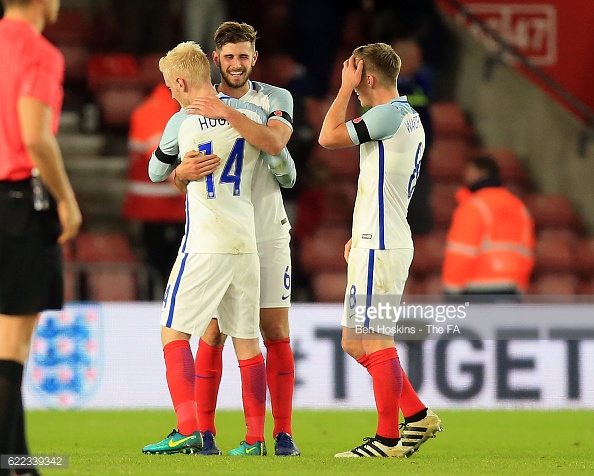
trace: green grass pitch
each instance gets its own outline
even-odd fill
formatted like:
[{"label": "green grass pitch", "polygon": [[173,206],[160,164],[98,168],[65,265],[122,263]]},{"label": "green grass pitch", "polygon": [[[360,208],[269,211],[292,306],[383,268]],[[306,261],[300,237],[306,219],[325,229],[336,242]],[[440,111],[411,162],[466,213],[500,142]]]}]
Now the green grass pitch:
[{"label": "green grass pitch", "polygon": [[444,431],[424,444],[418,453],[407,459],[360,458],[356,459],[340,459],[332,457],[334,453],[347,450],[361,443],[363,437],[373,435],[376,423],[375,413],[359,411],[300,411],[295,411],[293,433],[303,456],[282,458],[273,456],[274,442],[271,437],[271,416],[267,416],[267,438],[269,457],[232,457],[224,455],[242,440],[245,429],[241,412],[221,411],[217,413],[217,442],[223,451],[223,457],[201,457],[189,455],[143,455],[140,449],[145,445],[160,440],[176,425],[173,411],[32,411],[27,413],[28,436],[31,450],[34,454],[68,454],[70,458],[69,469],[43,469],[43,475],[278,475],[286,476],[309,475],[435,475],[530,474],[537,475],[594,474],[594,411],[436,411],[443,420]]}]

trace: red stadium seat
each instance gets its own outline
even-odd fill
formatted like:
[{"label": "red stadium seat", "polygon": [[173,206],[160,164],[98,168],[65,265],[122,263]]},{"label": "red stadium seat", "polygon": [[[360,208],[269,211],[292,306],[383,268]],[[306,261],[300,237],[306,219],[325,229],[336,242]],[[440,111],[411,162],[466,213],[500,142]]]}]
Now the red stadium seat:
[{"label": "red stadium seat", "polygon": [[343,226],[339,227],[335,226],[320,226],[311,237],[306,237],[302,240],[301,247],[301,263],[305,272],[314,273],[324,271],[342,271],[346,270],[346,263],[344,259],[344,245],[351,237],[351,231],[350,227]]},{"label": "red stadium seat", "polygon": [[49,41],[56,45],[79,45],[86,44],[90,38],[90,24],[81,9],[61,9],[56,22],[48,24],[44,29],[43,34]]},{"label": "red stadium seat", "polygon": [[88,82],[89,88],[93,93],[108,87],[115,87],[134,86],[139,87],[141,80],[140,72],[138,63],[134,55],[121,53],[115,54],[99,54],[91,55],[88,67]]},{"label": "red stadium seat", "polygon": [[314,296],[314,300],[317,302],[343,302],[347,283],[347,277],[346,270],[342,272],[338,271],[322,272],[313,276],[311,280]]},{"label": "red stadium seat", "polygon": [[310,160],[313,165],[324,170],[332,177],[356,180],[359,173],[359,148],[353,147],[330,150],[322,147],[316,144],[313,148],[310,156]]},{"label": "red stadium seat", "polygon": [[425,276],[433,274],[440,273],[443,263],[444,256],[445,238],[446,234],[445,231],[435,231],[429,234],[413,237],[415,250],[413,259],[410,270],[410,273],[415,276]]},{"label": "red stadium seat", "polygon": [[578,285],[576,293],[582,295],[589,295],[594,297],[594,276],[592,279],[586,280],[582,280]]},{"label": "red stadium seat", "polygon": [[87,282],[88,296],[90,300],[103,302],[116,301],[135,301],[137,298],[137,288],[136,277],[134,273],[130,271],[106,271],[100,270],[98,271],[92,270],[87,272]]},{"label": "red stadium seat", "polygon": [[436,228],[448,228],[451,223],[453,212],[457,205],[455,194],[460,185],[449,183],[436,182],[432,186],[430,197],[430,202]]},{"label": "red stadium seat", "polygon": [[430,105],[430,112],[434,136],[436,140],[446,138],[452,138],[467,139],[472,137],[473,133],[472,128],[468,123],[461,108],[458,104],[451,102],[438,102]]},{"label": "red stadium seat", "polygon": [[163,76],[158,66],[159,59],[165,54],[156,53],[154,54],[148,54],[141,57],[139,61],[139,73],[142,83],[147,91],[151,91],[156,85],[164,81]]},{"label": "red stadium seat", "polygon": [[88,48],[81,44],[76,45],[66,44],[61,44],[57,46],[64,56],[65,62],[65,82],[86,82],[88,65],[90,54]]},{"label": "red stadium seat", "polygon": [[436,181],[440,181],[461,182],[465,162],[470,152],[470,148],[467,142],[462,139],[436,139],[433,144],[429,152],[430,157],[429,168],[430,176]]},{"label": "red stadium seat", "polygon": [[353,181],[350,182],[344,181],[342,182],[334,182],[330,183],[324,187],[324,192],[321,207],[321,223],[328,225],[351,226],[355,200],[357,192],[357,184]]},{"label": "red stadium seat", "polygon": [[554,195],[536,194],[529,194],[524,197],[525,203],[531,214],[534,219],[537,228],[579,228],[579,219],[566,196],[558,194]]},{"label": "red stadium seat", "polygon": [[573,245],[574,249],[574,259],[573,268],[585,278],[594,278],[594,238],[578,238]]},{"label": "red stadium seat", "polygon": [[441,274],[432,274],[423,279],[419,288],[419,294],[430,295],[435,296],[439,296],[443,295],[443,287],[442,283]]},{"label": "red stadium seat", "polygon": [[141,104],[146,95],[145,90],[141,83],[135,86],[115,87],[111,87],[102,89],[96,93],[96,98],[101,114],[101,121],[103,125],[108,128],[128,128],[132,113],[137,106]]},{"label": "red stadium seat", "polygon": [[535,265],[534,269],[535,273],[550,272],[568,272],[572,271],[574,262],[573,251],[572,247],[575,234],[570,230],[545,229],[538,233],[535,246]]},{"label": "red stadium seat", "polygon": [[75,242],[75,249],[74,260],[81,262],[89,262],[134,263],[138,261],[131,248],[127,238],[123,235],[115,233],[98,233],[84,232],[79,234]]},{"label": "red stadium seat", "polygon": [[70,302],[79,300],[78,294],[79,280],[79,273],[75,271],[69,270],[64,270],[64,302]]},{"label": "red stadium seat", "polygon": [[548,273],[535,277],[529,288],[529,294],[545,295],[549,295],[553,296],[558,295],[572,295],[576,293],[579,281],[578,277],[572,273]]},{"label": "red stadium seat", "polygon": [[500,177],[504,183],[510,182],[525,185],[529,183],[529,177],[520,164],[515,153],[509,149],[486,149],[481,152],[493,158],[500,167]]}]

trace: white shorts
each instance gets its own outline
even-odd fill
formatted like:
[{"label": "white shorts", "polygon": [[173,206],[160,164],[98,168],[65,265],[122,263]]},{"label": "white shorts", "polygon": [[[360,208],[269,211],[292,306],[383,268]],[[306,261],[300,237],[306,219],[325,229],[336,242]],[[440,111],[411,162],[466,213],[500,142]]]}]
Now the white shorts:
[{"label": "white shorts", "polygon": [[260,308],[279,308],[290,307],[291,295],[291,268],[290,237],[287,233],[286,237],[266,241],[257,244],[260,263],[260,290]]},{"label": "white shorts", "polygon": [[374,250],[361,248],[352,248],[350,252],[347,270],[347,284],[341,326],[353,329],[362,327],[384,335],[394,335],[394,322],[379,317],[381,312],[372,314],[367,311],[371,306],[379,310],[379,304],[388,303],[394,306],[399,306],[413,256],[413,250],[407,249]]},{"label": "white shorts", "polygon": [[216,314],[221,332],[230,336],[247,339],[259,337],[259,262],[257,254],[203,254],[179,254],[173,267],[166,287],[161,316],[161,325],[188,334],[202,336],[211,320]]}]

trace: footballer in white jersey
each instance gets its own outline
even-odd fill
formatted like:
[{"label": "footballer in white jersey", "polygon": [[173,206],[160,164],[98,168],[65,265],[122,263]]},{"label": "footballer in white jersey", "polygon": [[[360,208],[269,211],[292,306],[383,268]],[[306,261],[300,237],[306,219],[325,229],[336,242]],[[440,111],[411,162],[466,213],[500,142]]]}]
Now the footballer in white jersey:
[{"label": "footballer in white jersey", "polygon": [[[261,161],[255,167],[252,191],[252,201],[255,212],[256,236],[261,267],[261,294],[260,307],[265,308],[290,307],[291,294],[291,263],[289,243],[290,239],[289,231],[291,227],[284,207],[282,195],[278,184],[265,162]],[[268,117],[267,121],[278,120],[282,122],[292,129],[293,101],[292,96],[287,90],[264,83],[252,81],[248,81],[249,89],[247,93],[242,96],[241,100],[261,107]]]},{"label": "footballer in white jersey", "polygon": [[[228,335],[247,339],[259,336],[259,263],[257,252],[253,205],[251,201],[252,179],[256,163],[261,162],[259,150],[251,145],[223,119],[210,119],[197,115],[189,115],[183,110],[174,115],[167,124],[162,139],[149,164],[149,175],[153,181],[163,181],[177,164],[178,159],[191,149],[221,156],[221,164],[214,173],[188,184],[186,203],[186,231],[166,289],[160,324],[188,334],[202,335],[214,314],[218,312],[220,330]],[[251,119],[260,124],[265,121],[265,116],[259,108],[234,99],[226,99],[230,104]]]},{"label": "footballer in white jersey", "polygon": [[352,245],[348,266],[348,279],[342,325],[349,328],[365,327],[381,334],[390,335],[394,334],[394,325],[377,320],[371,323],[368,317],[363,319],[354,311],[360,306],[377,306],[384,295],[393,296],[391,304],[398,305],[405,285],[413,255],[413,243],[409,226],[406,218],[408,207],[420,169],[425,143],[425,133],[418,114],[408,103],[405,95],[381,105],[373,107],[362,116],[346,123],[348,134],[355,145],[360,145],[360,174],[353,218]]},{"label": "footballer in white jersey", "polygon": [[420,169],[425,143],[425,134],[419,116],[409,104],[404,95],[385,104],[373,107],[361,117],[346,123],[348,132],[354,144],[360,145],[360,171],[353,220],[353,247],[376,249],[413,248],[410,228],[406,219],[408,207]]}]

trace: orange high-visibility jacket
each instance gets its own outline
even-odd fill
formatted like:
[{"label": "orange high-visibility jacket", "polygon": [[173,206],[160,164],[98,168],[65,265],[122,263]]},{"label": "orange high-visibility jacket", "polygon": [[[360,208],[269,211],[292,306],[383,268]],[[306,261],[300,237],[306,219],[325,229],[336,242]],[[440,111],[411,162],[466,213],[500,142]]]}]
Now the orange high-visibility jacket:
[{"label": "orange high-visibility jacket", "polygon": [[128,182],[123,208],[123,214],[126,218],[146,222],[185,222],[185,195],[181,194],[170,181],[159,183],[153,183],[148,176],[148,165],[152,152],[157,148],[166,125],[171,116],[180,110],[180,104],[172,98],[169,89],[162,83],[157,86],[146,100],[134,110],[131,118],[129,134],[129,166],[127,178]]},{"label": "orange high-visibility jacket", "polygon": [[527,209],[520,199],[502,187],[484,187],[473,193],[466,189],[461,190],[456,194],[459,204],[454,212],[452,222],[446,238],[445,256],[442,273],[442,282],[445,291],[450,293],[471,292],[493,292],[515,290],[523,293],[527,288],[534,263],[533,253],[535,241],[533,221]]}]

